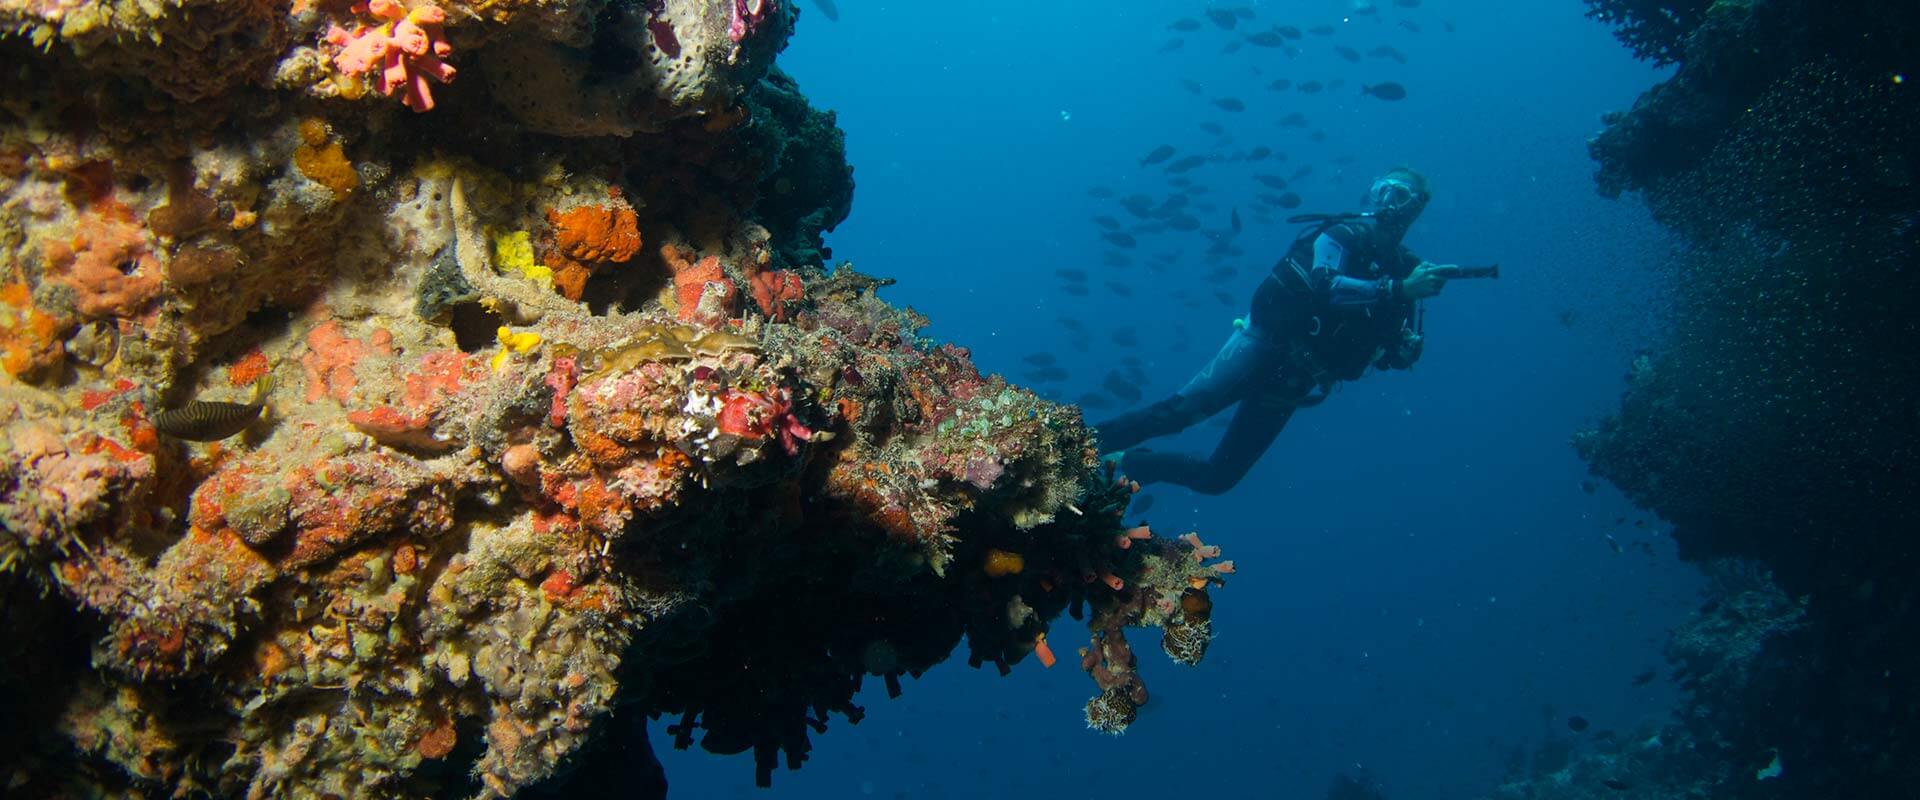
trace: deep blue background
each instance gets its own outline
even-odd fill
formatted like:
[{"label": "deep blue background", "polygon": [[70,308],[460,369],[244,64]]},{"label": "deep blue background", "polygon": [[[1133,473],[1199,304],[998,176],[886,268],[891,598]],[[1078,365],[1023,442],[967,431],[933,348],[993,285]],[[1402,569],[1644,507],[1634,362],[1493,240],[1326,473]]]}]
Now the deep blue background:
[{"label": "deep blue background", "polygon": [[[1167,24],[1205,9],[1198,1],[976,0],[966,3],[843,1],[838,23],[806,4],[797,36],[780,61],[818,106],[839,111],[858,185],[852,218],[829,238],[838,258],[901,281],[885,295],[932,317],[931,335],[971,347],[981,367],[1020,379],[1025,353],[1056,352],[1075,377],[1048,395],[1066,403],[1093,389],[1130,352],[1148,368],[1147,399],[1175,390],[1224,338],[1245,300],[1227,308],[1209,298],[1215,287],[1245,299],[1294,231],[1251,224],[1252,172],[1316,168],[1298,187],[1308,211],[1353,210],[1373,173],[1402,162],[1427,172],[1439,195],[1407,243],[1433,261],[1506,264],[1502,281],[1457,284],[1429,305],[1427,356],[1414,372],[1373,375],[1299,416],[1236,493],[1215,499],[1157,487],[1148,517],[1161,532],[1197,530],[1239,564],[1239,574],[1215,595],[1218,639],[1203,666],[1179,669],[1159,654],[1155,631],[1133,633],[1153,698],[1130,733],[1115,739],[1085,730],[1080,710],[1093,685],[1071,665],[1082,626],[1062,619],[1052,638],[1064,658],[1053,671],[1028,661],[1007,679],[954,662],[914,682],[893,702],[871,681],[862,725],[836,720],[800,773],[777,772],[773,791],[754,792],[751,759],[662,751],[676,797],[1323,797],[1335,773],[1366,767],[1394,798],[1470,798],[1492,787],[1510,750],[1567,735],[1569,713],[1622,732],[1662,716],[1675,697],[1664,680],[1633,689],[1631,676],[1657,666],[1665,631],[1691,609],[1698,578],[1676,561],[1661,528],[1604,487],[1589,494],[1567,436],[1614,404],[1633,349],[1657,333],[1662,281],[1654,266],[1667,244],[1636,202],[1597,198],[1583,145],[1605,111],[1623,108],[1661,75],[1633,61],[1575,0],[1427,2],[1350,17],[1351,0],[1252,4],[1258,18],[1231,34],[1204,22],[1200,33],[1172,34]],[[1180,252],[1176,270],[1104,267],[1093,214],[1130,218],[1089,186],[1164,196],[1163,174],[1136,161],[1162,142],[1189,152],[1240,152],[1262,143],[1290,156],[1281,164],[1214,163],[1191,174],[1219,205],[1206,224],[1224,229],[1229,206],[1248,216],[1244,258],[1210,262],[1202,234],[1145,236],[1136,254]],[[1277,23],[1336,27],[1333,37],[1308,36],[1297,58],[1252,46],[1223,54],[1226,42]],[[1340,59],[1333,45],[1398,47],[1411,62]],[[1318,96],[1263,88],[1279,77],[1348,83]],[[1090,298],[1059,295],[1056,268],[1093,272]],[[1206,424],[1156,448],[1210,449],[1222,429]],[[1359,84],[1399,80],[1411,96],[1395,104],[1360,95]],[[1086,352],[1069,347],[1060,316],[1087,322]],[[1655,556],[1610,550],[1606,538],[1651,543]],[[1196,126],[1207,119],[1225,124],[1233,141],[1221,144]],[[1201,277],[1224,262],[1239,276],[1216,287]],[[1110,331],[1137,330],[1140,348],[1115,347]],[[1240,97],[1249,110],[1230,115],[1208,100]],[[1314,123],[1306,130],[1276,124],[1296,109]],[[1132,299],[1100,288],[1109,277],[1133,286]],[[1186,46],[1168,55],[1154,51],[1177,34]],[[1180,87],[1182,77],[1204,83],[1205,97]]]}]

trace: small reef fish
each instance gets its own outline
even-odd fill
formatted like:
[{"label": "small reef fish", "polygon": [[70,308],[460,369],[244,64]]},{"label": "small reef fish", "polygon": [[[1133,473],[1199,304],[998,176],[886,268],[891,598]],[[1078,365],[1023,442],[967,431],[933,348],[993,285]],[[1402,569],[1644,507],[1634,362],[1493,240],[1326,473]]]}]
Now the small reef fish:
[{"label": "small reef fish", "polygon": [[1183,32],[1191,32],[1199,30],[1202,26],[1198,20],[1191,18],[1182,18],[1177,20],[1168,26],[1172,30]]},{"label": "small reef fish", "polygon": [[1125,233],[1114,232],[1103,234],[1102,238],[1114,245],[1120,247],[1130,249],[1137,245],[1136,239],[1132,236]]},{"label": "small reef fish", "polygon": [[1246,155],[1246,160],[1253,161],[1259,161],[1268,158],[1273,152],[1268,146],[1256,146]]},{"label": "small reef fish", "polygon": [[200,442],[213,442],[238,434],[258,420],[265,406],[265,400],[272,387],[271,376],[263,376],[253,383],[251,399],[245,403],[194,400],[179,408],[163,410],[154,415],[151,421],[158,432],[178,439]]},{"label": "small reef fish", "polygon": [[1111,189],[1104,187],[1092,187],[1087,192],[1088,196],[1095,199],[1109,199],[1115,197],[1116,193]]},{"label": "small reef fish", "polygon": [[1367,55],[1378,58],[1386,58],[1394,61],[1400,64],[1406,64],[1408,60],[1406,56],[1400,51],[1390,45],[1382,45],[1371,50]]},{"label": "small reef fish", "polygon": [[1358,51],[1351,47],[1343,45],[1339,45],[1334,48],[1336,53],[1342,58],[1351,62],[1357,62],[1361,60],[1361,55]]},{"label": "small reef fish", "polygon": [[1209,20],[1222,29],[1231,30],[1236,26],[1239,17],[1230,10],[1224,9],[1210,8],[1205,13]]},{"label": "small reef fish", "polygon": [[1281,126],[1285,127],[1304,128],[1310,125],[1308,118],[1301,112],[1296,111],[1290,113],[1280,121]]},{"label": "small reef fish", "polygon": [[1236,52],[1242,48],[1243,42],[1236,40],[1225,43],[1220,51],[1223,54]]},{"label": "small reef fish", "polygon": [[1303,165],[1288,177],[1288,182],[1297,182],[1307,177],[1313,173],[1313,169],[1311,165]]},{"label": "small reef fish", "polygon": [[1320,25],[1309,29],[1307,32],[1317,36],[1328,36],[1334,34],[1335,30],[1332,26],[1326,25]]},{"label": "small reef fish", "polygon": [[1303,38],[1303,33],[1298,27],[1283,25],[1275,28],[1275,31],[1285,38],[1292,40],[1299,40]]},{"label": "small reef fish", "polygon": [[1103,254],[1103,263],[1108,266],[1117,267],[1126,267],[1132,265],[1132,259],[1125,255],[1118,253],[1108,252]]},{"label": "small reef fish", "polygon": [[[1142,399],[1143,394],[1137,386],[1118,371],[1110,371],[1103,380],[1102,387],[1108,394],[1125,403],[1132,404]],[[1122,346],[1135,346],[1136,342],[1129,342]],[[1120,339],[1116,333],[1116,340]]]},{"label": "small reef fish", "polygon": [[1279,197],[1278,205],[1283,208],[1288,209],[1294,209],[1300,207],[1303,203],[1301,196],[1293,192],[1286,192]]},{"label": "small reef fish", "polygon": [[1231,210],[1230,215],[1230,225],[1233,232],[1237,234],[1242,232],[1243,228],[1243,224],[1237,208]]},{"label": "small reef fish", "polygon": [[1029,371],[1027,375],[1030,380],[1039,383],[1058,383],[1072,376],[1067,370],[1057,366],[1048,365],[1041,368]]},{"label": "small reef fish", "polygon": [[1029,354],[1021,359],[1023,362],[1037,367],[1042,367],[1051,366],[1057,363],[1057,358],[1053,353],[1043,351]]},{"label": "small reef fish", "polygon": [[1182,39],[1178,38],[1172,38],[1157,49],[1157,53],[1168,53],[1176,51],[1182,48],[1186,42]]},{"label": "small reef fish", "polygon": [[1293,83],[1290,79],[1283,78],[1274,80],[1268,84],[1267,89],[1275,91],[1285,91],[1293,87]]},{"label": "small reef fish", "polygon": [[831,0],[813,0],[813,3],[829,21],[837,21],[839,18],[839,12],[835,3]]},{"label": "small reef fish", "polygon": [[1394,5],[1403,8],[1418,8],[1421,4],[1421,0],[1394,0]]},{"label": "small reef fish", "polygon": [[1244,111],[1246,107],[1245,103],[1237,98],[1227,97],[1214,99],[1213,103],[1216,107],[1229,112],[1236,113]]},{"label": "small reef fish", "polygon": [[1285,178],[1275,175],[1261,173],[1253,175],[1256,181],[1268,187],[1279,190],[1283,190],[1287,188],[1289,182]]},{"label": "small reef fish", "polygon": [[1133,290],[1131,286],[1117,281],[1109,280],[1104,282],[1109,291],[1118,296],[1123,297],[1133,297]]},{"label": "small reef fish", "polygon": [[1083,282],[1088,278],[1087,274],[1084,270],[1067,268],[1068,269],[1057,269],[1056,274],[1063,279],[1072,282]]},{"label": "small reef fish", "polygon": [[1327,88],[1330,90],[1338,89],[1344,87],[1346,83],[1345,79],[1339,78],[1335,78],[1327,81]]},{"label": "small reef fish", "polygon": [[1297,85],[1297,89],[1301,92],[1309,94],[1317,94],[1324,88],[1324,84],[1318,81],[1308,81]]},{"label": "small reef fish", "polygon": [[1141,159],[1139,163],[1142,167],[1160,163],[1169,159],[1175,153],[1175,148],[1169,145],[1161,145],[1154,149]]},{"label": "small reef fish", "polygon": [[1399,25],[1411,33],[1418,34],[1422,32],[1421,26],[1416,21],[1403,19],[1399,21]]},{"label": "small reef fish", "polygon": [[1083,284],[1071,283],[1059,287],[1059,291],[1063,294],[1078,297],[1084,297],[1089,295],[1089,289]]},{"label": "small reef fish", "polygon": [[1402,85],[1395,82],[1385,82],[1380,84],[1368,85],[1363,85],[1361,91],[1362,95],[1370,95],[1379,99],[1389,101],[1395,101],[1403,99],[1407,96],[1407,91]]},{"label": "small reef fish", "polygon": [[1256,46],[1266,48],[1271,48],[1283,46],[1286,40],[1279,32],[1269,30],[1252,34],[1246,37],[1247,42]]},{"label": "small reef fish", "polygon": [[1110,230],[1116,230],[1120,228],[1120,224],[1118,220],[1106,215],[1100,215],[1092,218],[1094,222],[1103,228]]},{"label": "small reef fish", "polygon": [[1199,82],[1192,79],[1181,79],[1181,86],[1191,93],[1198,95],[1204,93],[1204,88]]},{"label": "small reef fish", "polygon": [[1194,155],[1177,160],[1169,164],[1164,170],[1169,173],[1176,174],[1187,172],[1197,168],[1207,162],[1207,156]]}]

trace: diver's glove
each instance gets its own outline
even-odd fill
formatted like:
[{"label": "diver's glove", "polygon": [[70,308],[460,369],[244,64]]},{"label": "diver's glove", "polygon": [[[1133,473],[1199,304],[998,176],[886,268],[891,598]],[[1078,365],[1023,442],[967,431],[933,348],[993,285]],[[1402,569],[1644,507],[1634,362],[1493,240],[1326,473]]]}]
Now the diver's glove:
[{"label": "diver's glove", "polygon": [[1438,269],[1441,265],[1436,265],[1429,262],[1422,262],[1409,276],[1394,283],[1394,294],[1397,299],[1408,302],[1421,300],[1438,295],[1445,286],[1447,279],[1441,275]]}]

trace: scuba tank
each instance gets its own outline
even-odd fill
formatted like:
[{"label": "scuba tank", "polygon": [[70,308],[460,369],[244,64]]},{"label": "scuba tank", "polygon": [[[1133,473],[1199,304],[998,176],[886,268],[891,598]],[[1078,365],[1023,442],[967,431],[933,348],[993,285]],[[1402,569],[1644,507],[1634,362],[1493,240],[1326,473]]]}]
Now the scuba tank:
[{"label": "scuba tank", "polygon": [[[1344,223],[1370,218],[1374,215],[1370,212],[1342,212],[1338,213],[1313,213],[1297,215],[1287,218],[1286,223],[1304,225],[1285,249],[1283,256],[1270,273],[1270,277],[1289,290],[1299,292],[1309,292],[1311,285],[1309,270],[1311,262],[1310,250],[1311,242],[1330,229]],[[1289,281],[1280,269],[1283,265],[1289,268],[1297,282]],[[1304,246],[1309,254],[1304,264],[1300,257]]]}]

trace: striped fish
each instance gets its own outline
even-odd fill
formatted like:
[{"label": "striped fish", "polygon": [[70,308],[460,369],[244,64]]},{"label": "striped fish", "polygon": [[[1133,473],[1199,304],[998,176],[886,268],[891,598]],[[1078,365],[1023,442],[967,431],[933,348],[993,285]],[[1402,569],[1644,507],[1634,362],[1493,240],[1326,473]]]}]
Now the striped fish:
[{"label": "striped fish", "polygon": [[159,432],[178,439],[200,442],[218,441],[242,432],[259,418],[265,405],[266,398],[272,387],[272,376],[263,376],[253,384],[252,395],[248,403],[209,401],[192,401],[179,408],[163,410],[153,416],[152,423]]}]

